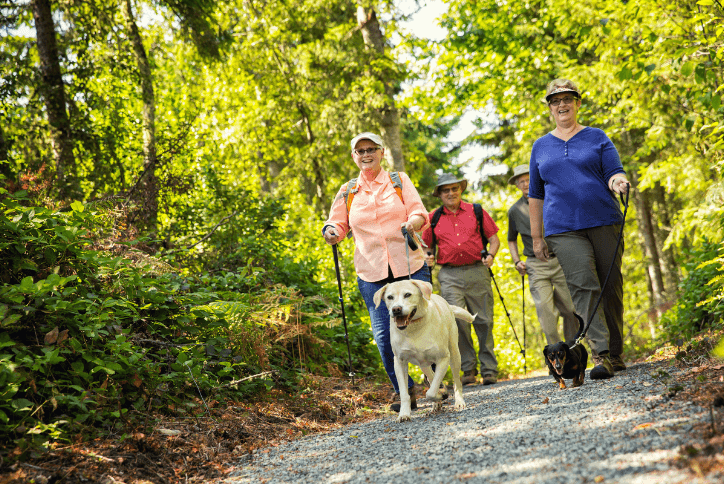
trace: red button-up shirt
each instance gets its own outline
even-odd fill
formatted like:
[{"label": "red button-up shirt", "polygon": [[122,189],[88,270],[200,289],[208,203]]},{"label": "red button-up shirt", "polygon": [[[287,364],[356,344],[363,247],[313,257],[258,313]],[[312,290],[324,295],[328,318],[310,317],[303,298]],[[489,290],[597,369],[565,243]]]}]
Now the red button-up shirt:
[{"label": "red button-up shirt", "polygon": [[[454,266],[469,265],[482,259],[481,253],[483,245],[472,203],[462,201],[459,208],[455,214],[445,208],[435,228],[437,248],[437,263],[443,265],[448,264]],[[483,230],[488,240],[497,233],[499,229],[488,213],[483,209]],[[423,241],[432,248],[432,231],[429,227],[423,234]],[[428,214],[431,221],[434,211]]]}]

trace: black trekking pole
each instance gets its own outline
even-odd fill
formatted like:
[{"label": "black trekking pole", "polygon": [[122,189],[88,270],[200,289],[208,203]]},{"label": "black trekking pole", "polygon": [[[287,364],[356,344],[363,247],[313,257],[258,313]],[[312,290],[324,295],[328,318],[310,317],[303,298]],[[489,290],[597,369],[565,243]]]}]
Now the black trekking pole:
[{"label": "black trekking pole", "polygon": [[[524,357],[524,361],[525,363],[526,353],[524,348],[521,344],[516,332],[509,312],[508,311],[494,275],[492,269],[488,267],[491,278],[494,283],[500,299],[514,334],[516,340],[518,344],[521,351],[520,352]],[[482,249],[481,254],[484,260],[489,254],[487,249]]]},{"label": "black trekking pole", "polygon": [[527,363],[526,359],[525,348],[527,348],[526,341],[526,329],[525,306],[525,273],[521,276],[522,278],[522,310],[523,330],[524,364],[524,373],[527,374]]},{"label": "black trekking pole", "polygon": [[354,385],[354,380],[355,374],[353,371],[351,361],[351,353],[349,341],[343,298],[341,278],[339,264],[338,251],[337,244],[332,245],[333,250],[336,274],[339,292],[339,300],[341,305],[343,324],[344,326],[346,343],[348,351],[348,376],[350,376],[352,380],[352,384]]}]

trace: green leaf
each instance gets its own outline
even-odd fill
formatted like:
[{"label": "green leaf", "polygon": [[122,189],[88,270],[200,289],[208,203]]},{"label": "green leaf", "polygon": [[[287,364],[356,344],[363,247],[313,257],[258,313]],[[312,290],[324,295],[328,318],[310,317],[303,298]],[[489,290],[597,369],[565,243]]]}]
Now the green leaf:
[{"label": "green leaf", "polygon": [[84,206],[82,202],[76,200],[70,205],[73,211],[82,213],[84,210]]},{"label": "green leaf", "polygon": [[690,61],[682,65],[681,70],[681,74],[684,76],[688,76],[692,74],[694,70],[694,63]]},{"label": "green leaf", "polygon": [[28,292],[33,291],[34,293],[35,287],[33,282],[33,278],[30,276],[26,276],[28,277],[23,278],[20,284],[20,290],[24,292]]},{"label": "green leaf", "polygon": [[21,319],[22,315],[20,314],[12,314],[2,320],[1,325],[4,327],[10,326],[16,323]]},{"label": "green leaf", "polygon": [[26,399],[20,398],[21,399],[16,399],[11,402],[11,406],[18,411],[21,411],[30,410],[33,408],[34,404],[30,401]]},{"label": "green leaf", "polygon": [[20,264],[20,268],[26,270],[35,271],[33,272],[38,272],[38,265],[34,262],[31,260],[27,259],[23,259]]}]

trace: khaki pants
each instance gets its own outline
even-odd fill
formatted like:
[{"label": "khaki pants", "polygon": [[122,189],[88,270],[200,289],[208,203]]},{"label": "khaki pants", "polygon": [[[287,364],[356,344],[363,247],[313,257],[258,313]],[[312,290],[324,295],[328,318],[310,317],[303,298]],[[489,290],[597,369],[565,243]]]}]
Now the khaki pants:
[{"label": "khaki pants", "polygon": [[624,245],[622,240],[618,252],[614,254],[620,227],[618,224],[598,227],[548,236],[546,240],[551,251],[556,254],[564,273],[577,312],[587,322],[592,313],[610,267],[613,261],[611,275],[587,335],[588,341],[594,356],[609,351],[611,356],[620,356],[623,350],[623,280],[621,268]]},{"label": "khaki pants", "polygon": [[560,335],[558,331],[558,322],[559,316],[563,316],[563,333],[566,341],[573,339],[579,328],[579,324],[574,315],[575,308],[566,281],[565,276],[557,258],[553,258],[546,262],[530,257],[525,262],[529,279],[530,291],[533,298],[539,323],[549,345],[561,341]]},{"label": "khaki pants", "polygon": [[[458,267],[448,266],[442,266],[438,274],[442,297],[450,304],[467,309],[472,314],[478,314],[472,324],[477,336],[479,344],[478,358],[480,362],[480,374],[485,375],[497,376],[497,360],[494,353],[493,326],[493,296],[489,269],[480,262],[472,265]],[[458,344],[461,355],[461,370],[467,371],[476,369],[477,365],[470,324],[457,320],[459,339]]]}]

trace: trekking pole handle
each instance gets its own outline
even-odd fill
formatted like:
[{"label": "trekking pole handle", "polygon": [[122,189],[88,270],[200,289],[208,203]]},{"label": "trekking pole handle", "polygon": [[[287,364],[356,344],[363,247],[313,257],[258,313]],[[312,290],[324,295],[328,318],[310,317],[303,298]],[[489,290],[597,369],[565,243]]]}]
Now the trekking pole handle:
[{"label": "trekking pole handle", "polygon": [[[481,250],[482,261],[484,261],[488,256],[492,256],[493,255],[488,252],[487,248],[483,248],[482,252]],[[491,267],[488,267],[491,276],[493,276],[493,272]]]}]

